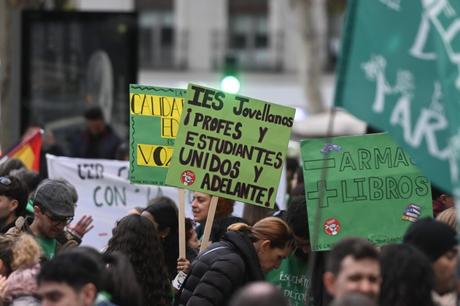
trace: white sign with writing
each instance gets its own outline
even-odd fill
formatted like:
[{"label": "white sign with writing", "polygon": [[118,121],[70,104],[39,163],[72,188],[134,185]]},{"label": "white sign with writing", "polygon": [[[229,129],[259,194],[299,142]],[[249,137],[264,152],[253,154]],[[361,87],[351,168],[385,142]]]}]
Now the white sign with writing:
[{"label": "white sign with writing", "polygon": [[155,186],[131,184],[128,180],[129,161],[85,159],[76,158],[58,157],[47,154],[48,171],[50,179],[64,178],[76,187],[78,199],[74,222],[84,215],[89,215],[93,217],[94,228],[84,236],[82,245],[88,245],[99,249],[103,249],[112,235],[112,230],[115,225],[116,221],[127,215],[129,210],[138,207],[145,207],[149,199],[159,196],[168,196],[177,203],[178,199],[178,193],[176,188],[161,186]]}]

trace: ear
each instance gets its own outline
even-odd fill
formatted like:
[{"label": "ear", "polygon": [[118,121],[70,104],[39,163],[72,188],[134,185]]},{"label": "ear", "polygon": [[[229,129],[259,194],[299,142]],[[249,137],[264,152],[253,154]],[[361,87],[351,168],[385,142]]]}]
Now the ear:
[{"label": "ear", "polygon": [[171,230],[171,229],[172,228],[168,227],[160,231],[159,232],[160,236],[162,239],[166,238],[169,234]]},{"label": "ear", "polygon": [[39,209],[38,205],[33,205],[34,215],[35,213],[35,215],[39,213],[41,214],[42,212],[40,208]]},{"label": "ear", "polygon": [[10,201],[9,206],[9,211],[10,213],[15,211],[17,209],[18,205],[18,201],[16,199],[12,199],[14,200]]},{"label": "ear", "polygon": [[335,286],[336,278],[334,274],[330,272],[325,272],[323,276],[323,282],[326,289],[330,295],[335,296],[336,290],[335,291]]},{"label": "ear", "polygon": [[84,305],[93,305],[93,304],[96,299],[97,295],[97,290],[94,284],[90,283],[88,283],[84,285],[80,292],[82,298],[84,302]]},{"label": "ear", "polygon": [[260,241],[260,245],[259,249],[263,251],[268,250],[270,247],[271,249],[271,241],[269,240],[262,240]]}]

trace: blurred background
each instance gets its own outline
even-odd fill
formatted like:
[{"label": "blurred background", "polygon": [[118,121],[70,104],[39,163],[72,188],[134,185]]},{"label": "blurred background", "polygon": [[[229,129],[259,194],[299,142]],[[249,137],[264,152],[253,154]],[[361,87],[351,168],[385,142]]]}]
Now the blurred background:
[{"label": "blurred background", "polygon": [[[335,73],[347,0],[99,0],[1,0],[0,6],[0,143],[3,150],[14,144],[30,126],[39,126],[52,133],[55,139],[65,148],[70,135],[84,126],[83,112],[88,106],[98,105],[103,109],[104,117],[125,141],[128,137],[128,87],[130,83],[179,88],[186,88],[188,82],[193,82],[296,108],[297,112],[293,132],[291,147],[295,150],[295,140],[306,137],[316,137],[326,134],[329,108],[332,104],[335,82]],[[337,115],[334,134],[364,134],[365,123],[341,111]]]}]

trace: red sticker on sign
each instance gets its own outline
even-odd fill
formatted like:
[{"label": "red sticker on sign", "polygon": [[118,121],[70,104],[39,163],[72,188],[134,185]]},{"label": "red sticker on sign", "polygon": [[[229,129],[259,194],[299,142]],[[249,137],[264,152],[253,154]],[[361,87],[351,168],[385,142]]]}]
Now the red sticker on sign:
[{"label": "red sticker on sign", "polygon": [[195,173],[189,170],[187,170],[183,172],[181,176],[181,181],[185,186],[189,186],[193,184],[196,178]]},{"label": "red sticker on sign", "polygon": [[323,225],[324,229],[324,231],[327,235],[334,236],[338,234],[341,230],[341,225],[339,221],[337,219],[333,218],[330,218],[326,220]]}]

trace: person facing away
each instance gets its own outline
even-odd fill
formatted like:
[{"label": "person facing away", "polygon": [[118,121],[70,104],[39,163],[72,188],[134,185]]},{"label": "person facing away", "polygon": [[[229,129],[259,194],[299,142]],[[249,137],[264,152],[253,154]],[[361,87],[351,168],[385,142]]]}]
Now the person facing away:
[{"label": "person facing away", "polygon": [[25,186],[17,177],[8,175],[6,176],[1,176],[0,179],[0,233],[5,234],[10,228],[14,227],[15,222],[19,216],[22,216],[25,212],[27,201],[28,194]]},{"label": "person facing away", "polygon": [[42,301],[42,306],[108,306],[112,305],[123,306],[139,306],[143,305],[140,300],[140,289],[131,265],[128,260],[123,254],[116,252],[110,254],[102,255],[94,249],[87,247],[78,247],[59,254],[51,260],[43,264],[37,277],[38,285],[38,294]]},{"label": "person facing away", "polygon": [[379,306],[434,306],[431,294],[434,284],[434,276],[430,261],[422,252],[412,245],[406,244],[391,244],[384,246],[381,250],[380,258],[382,274],[382,281],[379,300]]},{"label": "person facing away", "polygon": [[410,226],[403,237],[403,243],[412,245],[416,247],[420,250],[430,259],[434,273],[434,289],[432,293],[433,299],[436,305],[456,305],[456,273],[458,257],[456,233],[449,225],[429,218],[425,218],[417,221]]},{"label": "person facing away", "polygon": [[142,293],[142,306],[166,306],[171,304],[172,296],[171,285],[168,275],[161,243],[158,232],[153,221],[145,216],[135,214],[131,214],[122,218],[113,230],[112,238],[109,240],[106,254],[110,254],[114,252],[120,252],[126,255],[132,265]]},{"label": "person facing away", "polygon": [[295,240],[294,250],[287,258],[282,261],[280,267],[269,272],[266,276],[267,281],[278,286],[282,289],[283,293],[289,300],[291,306],[301,306],[305,304],[307,289],[311,282],[308,278],[308,262],[311,251],[309,236],[308,221],[306,205],[306,199],[302,196],[291,198],[286,215],[286,221],[293,231],[293,235]]},{"label": "person facing away", "polygon": [[103,113],[100,107],[94,106],[85,110],[84,114],[86,125],[85,129],[73,139],[70,145],[70,154],[72,157],[102,159],[115,159],[116,157],[117,151],[121,143],[121,139],[116,134],[112,127],[106,123]]},{"label": "person facing away", "polygon": [[334,300],[341,298],[351,293],[360,293],[368,296],[376,301],[379,295],[381,282],[381,275],[378,250],[367,240],[360,238],[345,238],[334,245],[327,257],[326,262],[326,271],[323,276],[323,281],[326,289]]},{"label": "person facing away", "polygon": [[229,226],[228,231],[221,240],[212,244],[196,258],[192,265],[191,270],[178,293],[175,301],[175,305],[200,306],[224,306],[228,304],[230,298],[238,289],[251,282],[264,280],[264,274],[273,269],[279,267],[281,261],[290,253],[293,243],[292,229],[282,220],[274,217],[269,217],[261,220],[252,227],[243,223],[236,223]]}]

